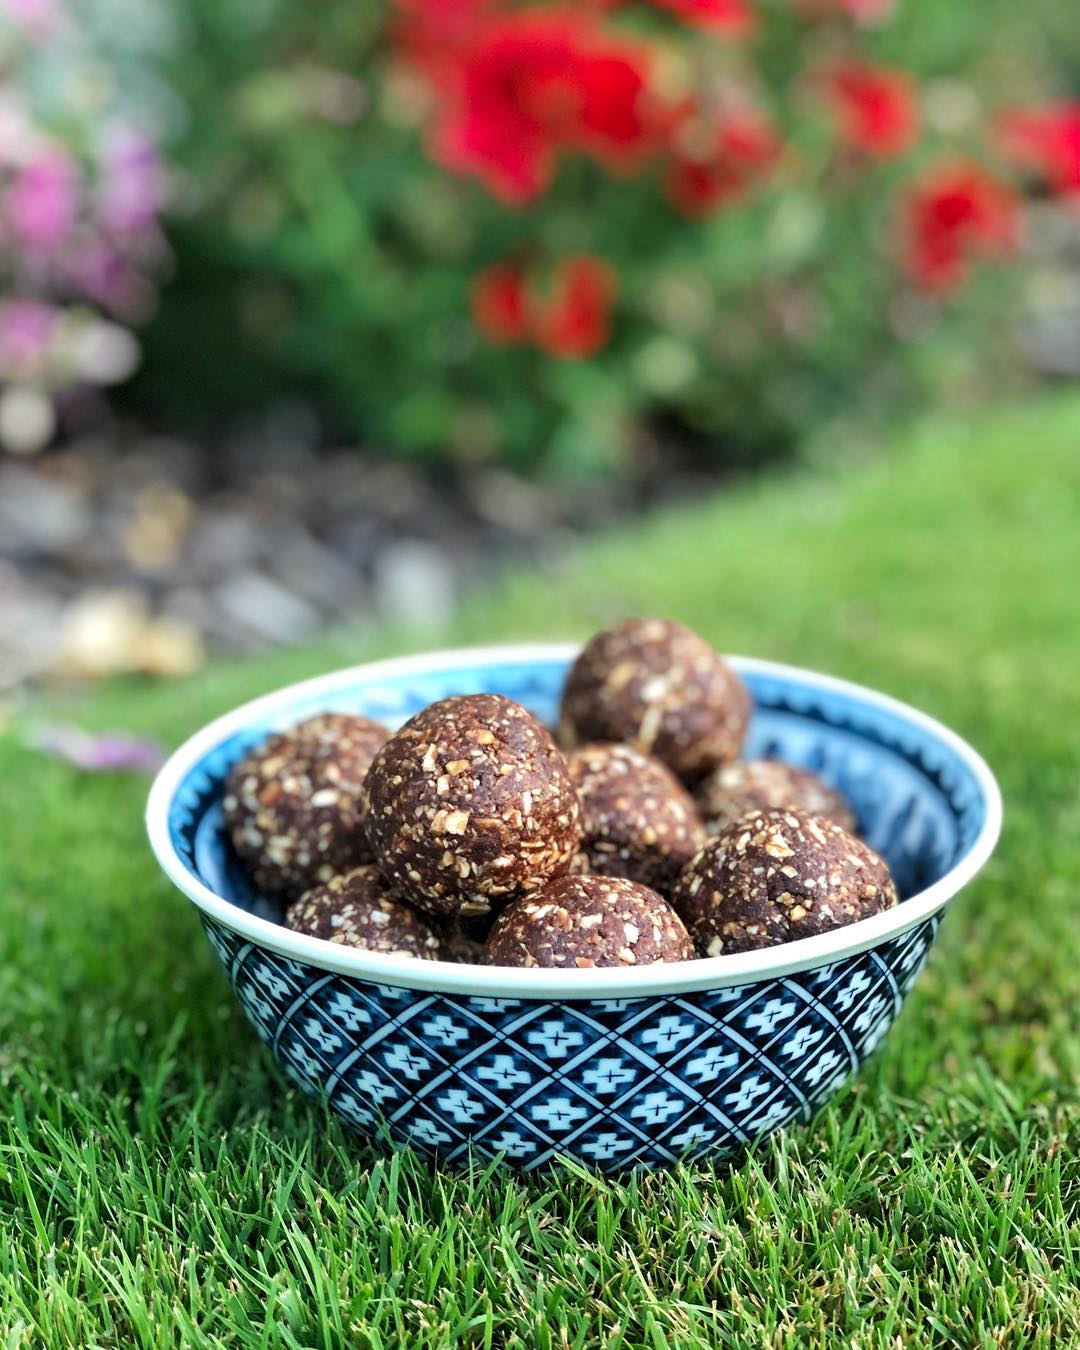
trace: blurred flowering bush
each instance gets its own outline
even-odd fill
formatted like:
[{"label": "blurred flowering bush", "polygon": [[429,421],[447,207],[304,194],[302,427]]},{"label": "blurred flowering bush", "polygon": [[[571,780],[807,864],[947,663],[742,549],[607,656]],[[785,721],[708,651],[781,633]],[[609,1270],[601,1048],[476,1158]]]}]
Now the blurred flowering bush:
[{"label": "blurred flowering bush", "polygon": [[887,411],[939,385],[991,382],[1007,292],[994,277],[1022,241],[1021,185],[1075,195],[1080,174],[1076,106],[1037,97],[1031,59],[1009,5],[909,0],[592,0],[390,0],[385,5],[301,6],[282,0],[240,6],[193,0],[178,9],[184,38],[175,77],[191,113],[181,145],[186,216],[173,230],[180,266],[151,339],[146,394],[182,411],[231,407],[285,387],[311,389],[386,450],[590,469],[616,466],[649,414],[743,452],[788,442],[810,426],[860,410]]},{"label": "blurred flowering bush", "polygon": [[150,126],[152,102],[147,73],[146,25],[136,5],[96,0],[85,8],[62,0],[0,0],[0,446],[25,453],[37,449],[53,434],[57,401],[82,388],[114,384],[131,374],[139,354],[131,328],[148,318],[166,252],[157,219],[164,203],[165,179]]}]

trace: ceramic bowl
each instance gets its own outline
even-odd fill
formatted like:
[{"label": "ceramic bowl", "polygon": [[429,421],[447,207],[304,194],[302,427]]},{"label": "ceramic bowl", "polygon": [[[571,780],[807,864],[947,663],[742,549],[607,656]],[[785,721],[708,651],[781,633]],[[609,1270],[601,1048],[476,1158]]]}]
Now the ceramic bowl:
[{"label": "ceramic bowl", "polygon": [[360,666],[283,689],[245,705],[203,729],[173,755],[154,784],[147,809],[150,840],[164,872],[192,902],[248,1018],[286,1075],[329,1106],[354,1132],[451,1160],[497,1157],[528,1171],[566,1156],[605,1170],[727,1153],[773,1130],[807,1119],[880,1044],[923,967],[946,906],[971,879],[994,849],[1002,818],[999,792],[987,765],[966,743],[934,720],[886,696],[822,675],[762,661],[732,658],[756,699],[746,754],[776,756],[815,771],[848,796],[867,839],[889,862],[903,898],[898,908],[833,932],[756,952],[636,969],[557,970],[492,968],[368,954],[281,928],[279,908],[254,892],[238,867],[222,831],[223,782],[231,765],[268,734],[321,710],[360,711],[394,726],[442,696],[473,692],[503,692],[551,723],[574,647],[541,645],[450,651]]}]

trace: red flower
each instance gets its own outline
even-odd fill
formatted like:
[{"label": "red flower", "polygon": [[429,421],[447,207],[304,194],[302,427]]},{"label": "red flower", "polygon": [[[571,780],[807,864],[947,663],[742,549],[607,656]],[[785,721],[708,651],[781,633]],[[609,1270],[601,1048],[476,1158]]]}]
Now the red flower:
[{"label": "red flower", "polygon": [[431,68],[460,60],[460,52],[474,40],[482,25],[492,13],[496,0],[394,0],[400,16],[393,29],[396,42],[414,60]]},{"label": "red flower", "polygon": [[569,128],[567,143],[589,153],[612,168],[631,168],[654,148],[654,131],[645,114],[648,95],[644,63],[634,60],[628,50],[582,55],[578,65],[578,80],[580,96],[576,127]]},{"label": "red flower", "polygon": [[530,288],[523,269],[515,262],[498,262],[483,269],[474,279],[471,290],[472,315],[478,329],[495,343],[510,344],[530,339],[555,357],[580,358],[591,356],[606,344],[611,332],[611,308],[618,291],[618,278],[613,268],[601,259],[587,255],[566,257],[556,265],[552,286],[546,294],[538,294]]},{"label": "red flower", "polygon": [[745,0],[653,0],[657,4],[673,12],[689,24],[733,37],[743,37],[753,28],[756,16]]},{"label": "red flower", "polygon": [[508,202],[523,203],[535,197],[550,184],[560,149],[581,150],[616,168],[631,165],[652,149],[655,139],[646,86],[648,54],[641,46],[610,36],[597,27],[590,16],[559,9],[532,9],[496,15],[485,23],[455,61],[444,64],[436,82],[441,105],[434,140],[434,154],[447,168],[480,176],[492,193]]},{"label": "red flower", "polygon": [[999,256],[1015,248],[1020,234],[1017,199],[1013,191],[973,162],[960,160],[939,163],[911,188],[904,204],[904,265],[912,280],[923,289],[943,296],[955,290],[966,278],[972,256]]},{"label": "red flower", "polygon": [[618,278],[613,268],[601,259],[585,255],[565,259],[557,266],[553,291],[549,297],[535,301],[533,316],[533,333],[538,346],[555,356],[565,358],[583,358],[593,355],[607,343],[611,330],[611,308],[618,291]]},{"label": "red flower", "polygon": [[501,262],[486,267],[474,278],[471,290],[471,306],[474,322],[481,333],[495,343],[511,344],[523,341],[529,334],[525,273],[517,263]]},{"label": "red flower", "polygon": [[1080,101],[1063,102],[1029,110],[1016,110],[1006,113],[1001,120],[999,138],[1003,150],[1019,163],[1036,169],[1045,179],[1053,191],[1067,196],[1080,196]]},{"label": "red flower", "polygon": [[757,111],[742,110],[727,114],[705,139],[704,154],[690,144],[701,127],[692,121],[677,130],[675,156],[667,176],[666,187],[669,200],[686,217],[697,218],[743,197],[755,183],[771,169],[781,149],[779,137],[769,121]]},{"label": "red flower", "polygon": [[905,71],[850,61],[832,69],[826,76],[826,89],[832,103],[843,139],[866,154],[883,158],[898,155],[910,148],[916,136],[918,115],[914,82]]}]

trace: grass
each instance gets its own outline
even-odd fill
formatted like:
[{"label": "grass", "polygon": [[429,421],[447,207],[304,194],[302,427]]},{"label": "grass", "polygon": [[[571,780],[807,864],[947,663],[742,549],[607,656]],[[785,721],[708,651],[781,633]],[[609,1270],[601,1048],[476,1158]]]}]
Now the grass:
[{"label": "grass", "polygon": [[[1061,1346],[1080,1343],[1080,792],[1076,740],[1080,724],[1080,401],[1073,397],[999,413],[971,425],[934,419],[902,434],[884,456],[833,460],[806,477],[766,479],[591,545],[553,578],[521,575],[467,606],[453,640],[581,634],[624,612],[670,612],[725,647],[806,664],[871,683],[925,707],[972,738],[1000,772],[1008,808],[999,855],[950,916],[923,980],[872,1067],[811,1124],[763,1144],[738,1163],[611,1181],[575,1170],[524,1182],[499,1173],[443,1174],[410,1156],[369,1153],[284,1085],[242,1020],[189,907],[158,877],[141,835],[142,780],[85,777],[0,739],[0,893],[7,918],[0,939],[0,1331],[11,1346],[712,1346]],[[318,650],[262,658],[171,687],[112,686],[63,710],[88,724],[154,731],[173,741],[241,698],[329,666],[424,643],[417,635],[335,639]]]}]

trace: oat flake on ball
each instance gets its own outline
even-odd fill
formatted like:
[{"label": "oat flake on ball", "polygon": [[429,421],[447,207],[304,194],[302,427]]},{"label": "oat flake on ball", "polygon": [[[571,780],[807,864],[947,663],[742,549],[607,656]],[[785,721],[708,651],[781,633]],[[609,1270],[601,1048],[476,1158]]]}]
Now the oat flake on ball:
[{"label": "oat flake on ball", "polygon": [[670,905],[655,891],[623,878],[592,876],[568,876],[551,883],[541,894],[517,899],[497,916],[487,940],[488,963],[492,965],[558,968],[628,967],[693,959],[694,948],[686,929]]},{"label": "oat flake on ball", "polygon": [[585,852],[591,873],[628,878],[665,893],[705,841],[705,831],[691,795],[662,763],[626,745],[594,742],[568,755],[569,770],[581,797]]},{"label": "oat flake on ball", "polygon": [[710,834],[715,834],[754,810],[788,808],[800,813],[825,816],[851,833],[856,832],[857,822],[849,804],[844,796],[808,771],[771,758],[755,760],[736,760],[717,769],[696,786],[695,794],[701,815]]},{"label": "oat flake on ball", "polygon": [[580,804],[563,758],[548,731],[526,710],[504,695],[482,694],[447,698],[421,711],[388,740],[375,758],[365,784],[368,838],[376,861],[395,890],[433,915],[483,914],[510,898],[538,890],[551,878],[566,872],[580,845]]},{"label": "oat flake on ball", "polygon": [[828,819],[782,810],[752,812],[711,840],[685,869],[672,893],[672,903],[684,920],[700,956],[713,956],[767,947],[823,933],[886,910],[897,903],[897,893],[885,862],[868,846]]},{"label": "oat flake on ball", "polygon": [[285,925],[295,931],[342,945],[390,955],[429,960],[439,959],[443,955],[439,938],[417,912],[388,894],[386,884],[376,866],[365,865],[313,889],[291,905],[285,915]]},{"label": "oat flake on ball", "polygon": [[223,807],[230,840],[243,866],[263,892],[292,898],[371,858],[362,826],[361,788],[372,759],[389,734],[384,726],[358,714],[328,713],[309,718],[290,729],[271,736],[232,768],[226,782]]},{"label": "oat flake on ball", "polygon": [[562,700],[559,730],[568,744],[592,741],[624,742],[659,759],[682,779],[691,782],[738,755],[744,739],[751,707],[749,693],[736,673],[703,638],[679,623],[657,619],[633,619],[598,635],[588,642],[569,671]]}]

